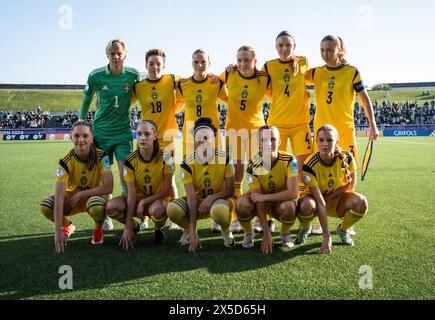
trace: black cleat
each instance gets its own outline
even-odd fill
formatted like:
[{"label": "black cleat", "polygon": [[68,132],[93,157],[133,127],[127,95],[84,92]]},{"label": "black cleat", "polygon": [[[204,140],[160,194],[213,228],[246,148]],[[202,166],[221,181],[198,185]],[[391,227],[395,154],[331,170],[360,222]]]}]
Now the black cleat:
[{"label": "black cleat", "polygon": [[155,231],[155,238],[154,236],[155,243],[160,243],[164,242],[166,238],[163,229],[158,229],[156,230]]}]

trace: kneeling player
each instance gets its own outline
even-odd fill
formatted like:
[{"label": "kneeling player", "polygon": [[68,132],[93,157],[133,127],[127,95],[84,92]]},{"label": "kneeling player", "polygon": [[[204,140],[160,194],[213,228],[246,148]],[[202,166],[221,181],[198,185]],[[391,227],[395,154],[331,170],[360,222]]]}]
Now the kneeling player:
[{"label": "kneeling player", "polygon": [[328,124],[318,128],[316,142],[319,151],[308,157],[304,163],[303,168],[303,176],[304,182],[309,189],[309,193],[305,192],[301,197],[299,201],[299,216],[301,224],[297,240],[298,244],[306,242],[309,231],[309,223],[315,212],[317,212],[323,231],[323,242],[321,248],[321,253],[330,253],[332,242],[329,234],[327,216],[339,217],[343,221],[338,225],[337,231],[344,245],[352,246],[355,245],[347,230],[358,221],[366,214],[368,206],[367,200],[364,196],[353,191],[356,183],[356,166],[355,161],[351,153],[346,151],[342,151],[338,144],[338,134],[337,129],[333,126]]},{"label": "kneeling player", "polygon": [[67,240],[75,230],[75,224],[69,221],[67,217],[86,210],[95,222],[91,244],[99,244],[103,243],[103,231],[102,226],[105,216],[105,212],[104,208],[109,195],[113,190],[113,178],[108,157],[104,152],[96,148],[93,142],[94,137],[92,131],[91,125],[83,121],[77,121],[72,127],[71,139],[74,146],[64,157],[59,160],[59,167],[56,173],[57,180],[55,190],[55,194],[45,199],[41,202],[41,213],[47,218],[55,223],[55,249],[57,253],[63,252]]},{"label": "kneeling player", "polygon": [[193,154],[186,156],[181,165],[181,176],[186,192],[186,197],[173,200],[168,204],[167,212],[170,219],[184,229],[183,234],[179,242],[182,246],[189,244],[189,252],[195,252],[200,245],[197,231],[197,220],[211,217],[220,226],[225,246],[230,247],[234,246],[234,237],[230,230],[232,202],[231,198],[234,194],[234,166],[231,159],[227,153],[216,150],[215,145],[215,141],[217,129],[209,118],[200,118],[195,122],[194,129],[194,145],[195,151]]},{"label": "kneeling player", "polygon": [[167,219],[166,211],[167,201],[171,195],[172,183],[172,178],[174,171],[174,167],[170,156],[166,161],[160,149],[158,137],[157,128],[154,122],[150,120],[144,120],[139,123],[136,133],[137,137],[138,149],[130,154],[124,162],[124,178],[127,184],[127,196],[121,196],[111,199],[106,206],[106,212],[108,216],[124,224],[125,228],[119,244],[125,249],[134,248],[134,234],[139,231],[139,223],[132,218],[135,216],[141,219],[147,214],[154,221],[155,229],[155,242],[159,243],[165,240],[163,229]]},{"label": "kneeling player", "polygon": [[278,147],[280,143],[279,130],[274,126],[266,125],[259,128],[259,142],[260,152],[249,164],[247,170],[247,178],[249,186],[249,191],[237,199],[237,215],[244,229],[245,234],[242,246],[245,248],[252,248],[254,245],[254,235],[251,225],[251,219],[257,215],[263,229],[263,241],[261,247],[263,253],[271,252],[273,244],[272,239],[272,235],[267,222],[266,214],[270,214],[281,222],[282,226],[280,235],[283,246],[290,247],[294,245],[289,233],[289,231],[296,219],[296,210],[298,190],[298,169],[297,162],[294,156],[283,151],[278,151]]}]

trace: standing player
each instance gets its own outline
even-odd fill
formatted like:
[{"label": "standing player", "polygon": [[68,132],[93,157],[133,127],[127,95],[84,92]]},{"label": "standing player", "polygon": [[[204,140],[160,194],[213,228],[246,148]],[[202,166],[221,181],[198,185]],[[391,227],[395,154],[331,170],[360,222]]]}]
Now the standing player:
[{"label": "standing player", "polygon": [[305,162],[303,166],[303,178],[305,183],[309,189],[309,193],[302,195],[299,201],[299,216],[301,224],[297,240],[298,243],[305,243],[309,232],[309,223],[315,212],[317,212],[323,231],[323,242],[321,248],[321,253],[330,253],[332,243],[329,232],[328,225],[327,216],[337,217],[343,220],[336,229],[344,245],[352,246],[355,244],[346,230],[365,216],[368,206],[367,200],[364,196],[353,191],[356,184],[356,163],[350,151],[342,151],[339,145],[339,137],[337,129],[331,125],[327,124],[318,129],[316,136],[316,141],[318,152],[312,154]]},{"label": "standing player", "polygon": [[304,76],[308,65],[307,58],[303,56],[295,56],[296,43],[294,37],[287,31],[282,31],[277,35],[275,45],[279,58],[268,61],[264,64],[262,71],[266,72],[271,80],[271,93],[269,93],[269,98],[271,102],[267,123],[277,127],[279,131],[282,142],[280,150],[286,151],[288,147],[288,139],[290,139],[292,152],[295,156],[297,160],[300,173],[304,161],[312,151],[312,147],[311,132],[309,126],[310,117],[309,110],[309,95],[305,87]]},{"label": "standing player", "polygon": [[259,129],[259,154],[254,157],[249,164],[247,170],[248,176],[249,192],[240,197],[237,202],[237,213],[245,232],[244,240],[242,245],[245,249],[254,247],[254,233],[252,230],[250,221],[253,217],[257,216],[261,224],[263,232],[263,241],[261,247],[263,253],[267,253],[272,252],[272,235],[265,215],[269,215],[280,221],[282,225],[280,236],[282,241],[282,245],[288,247],[293,247],[294,245],[289,232],[296,219],[296,200],[298,196],[298,171],[297,162],[294,156],[283,151],[278,151],[280,140],[279,131],[275,126],[265,125]]},{"label": "standing player", "polygon": [[[175,115],[178,111],[176,106],[175,93],[176,85],[179,77],[172,74],[162,74],[165,67],[166,55],[161,49],[152,49],[147,51],[145,58],[146,67],[148,74],[147,78],[135,84],[134,91],[135,96],[139,100],[141,107],[141,120],[152,120],[157,126],[159,144],[162,150],[165,151],[165,159],[169,156],[175,157],[174,136],[178,135],[178,128]],[[172,183],[171,197],[175,198],[178,196],[174,177]],[[176,225],[172,224],[170,229],[176,229]]]},{"label": "standing player", "polygon": [[234,246],[234,237],[230,230],[231,216],[231,210],[233,203],[231,198],[234,194],[234,167],[228,153],[217,150],[215,146],[215,141],[217,130],[210,118],[200,118],[195,122],[194,131],[195,150],[193,154],[186,156],[181,166],[181,176],[186,192],[186,197],[173,200],[168,204],[167,213],[170,219],[184,229],[183,234],[179,241],[180,245],[185,245],[189,244],[189,252],[195,252],[200,245],[197,230],[197,220],[210,217],[218,224],[220,225],[225,246],[230,247]]},{"label": "standing player", "polygon": [[[116,39],[108,42],[106,49],[106,54],[109,60],[109,65],[93,70],[88,77],[87,84],[84,90],[82,103],[80,107],[80,119],[85,119],[95,93],[98,99],[99,107],[96,111],[93,126],[93,130],[95,134],[95,142],[96,146],[104,151],[108,154],[111,165],[113,162],[113,152],[116,156],[123,194],[126,194],[126,185],[122,174],[123,170],[123,162],[127,156],[132,152],[132,136],[129,111],[134,84],[141,79],[138,71],[132,68],[124,67],[127,51],[127,46],[122,40]],[[109,219],[105,228],[106,230],[114,227]]]},{"label": "standing player", "polygon": [[[376,124],[372,104],[367,92],[363,84],[361,76],[357,68],[348,64],[345,58],[346,51],[345,46],[341,38],[336,36],[328,35],[323,38],[320,44],[320,49],[322,58],[325,62],[324,66],[310,69],[305,73],[306,84],[314,84],[314,91],[316,103],[316,111],[314,119],[314,132],[324,125],[329,124],[333,125],[338,131],[340,142],[340,146],[345,150],[351,152],[358,167],[358,150],[355,137],[354,116],[354,106],[355,94],[356,92],[362,104],[368,119],[370,127],[370,138],[376,140],[379,134]],[[321,233],[320,224],[314,228],[313,233]]]},{"label": "standing player", "polygon": [[[257,135],[258,137],[258,129],[265,124],[262,109],[262,104],[264,100],[268,83],[268,78],[266,74],[257,70],[256,65],[257,61],[254,49],[250,46],[244,45],[237,50],[237,71],[233,72],[226,71],[221,76],[221,80],[227,85],[228,91],[228,107],[226,127],[226,134],[230,147],[232,147],[232,159],[236,159],[235,170],[235,193],[236,197],[242,196],[242,192],[241,188],[244,174],[244,165],[246,161],[252,158],[250,150],[254,150],[252,144],[258,146]],[[231,226],[232,232],[240,232],[240,225],[234,211],[233,218],[233,222]]]},{"label": "standing player", "polygon": [[[227,102],[227,90],[222,80],[213,83],[208,81],[208,70],[211,63],[210,56],[204,49],[197,49],[192,56],[192,66],[194,70],[193,76],[187,79],[180,80],[176,92],[177,104],[184,105],[184,109],[183,144],[183,157],[186,153],[192,153],[193,149],[192,133],[194,124],[198,119],[203,117],[210,118],[215,127],[219,129],[218,101],[218,97]],[[218,140],[221,138],[219,133]]]},{"label": "standing player", "polygon": [[105,215],[105,205],[109,195],[113,189],[113,178],[108,157],[103,151],[96,149],[93,141],[94,137],[92,131],[91,125],[83,121],[78,121],[73,124],[72,129],[71,137],[74,147],[63,157],[59,161],[59,166],[56,173],[57,180],[56,181],[55,194],[45,199],[41,202],[41,213],[48,219],[55,222],[55,249],[57,253],[63,252],[66,242],[75,230],[75,224],[69,221],[67,217],[82,212],[87,211],[95,222],[91,244],[103,244],[103,231],[102,226]]},{"label": "standing player", "polygon": [[108,201],[106,208],[107,215],[120,222],[125,224],[124,232],[120,244],[125,249],[134,248],[133,241],[134,234],[139,230],[139,224],[132,218],[135,216],[141,218],[147,215],[154,221],[155,229],[155,241],[158,243],[164,241],[165,237],[163,231],[167,218],[166,212],[167,202],[171,194],[172,177],[174,172],[172,157],[164,158],[159,145],[157,125],[151,120],[142,120],[137,128],[137,137],[138,149],[131,153],[124,162],[124,177],[127,184],[128,195],[116,197]]}]

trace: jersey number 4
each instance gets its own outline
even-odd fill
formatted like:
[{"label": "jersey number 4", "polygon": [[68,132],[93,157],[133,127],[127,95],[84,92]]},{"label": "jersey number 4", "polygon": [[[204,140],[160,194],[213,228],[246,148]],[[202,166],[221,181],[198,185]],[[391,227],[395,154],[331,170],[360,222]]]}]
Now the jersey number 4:
[{"label": "jersey number 4", "polygon": [[285,88],[284,93],[285,94],[286,94],[288,98],[290,94],[290,93],[288,89],[289,87],[288,83]]}]

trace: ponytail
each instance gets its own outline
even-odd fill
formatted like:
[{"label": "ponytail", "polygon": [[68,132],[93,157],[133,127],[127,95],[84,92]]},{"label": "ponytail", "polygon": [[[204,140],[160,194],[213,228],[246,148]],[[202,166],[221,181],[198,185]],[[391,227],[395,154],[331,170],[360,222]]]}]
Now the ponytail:
[{"label": "ponytail", "polygon": [[328,35],[324,37],[321,42],[327,41],[331,41],[334,42],[339,49],[339,55],[338,53],[339,61],[340,63],[346,65],[348,64],[348,62],[346,58],[346,54],[347,52],[345,44],[342,38],[338,36],[332,35]]},{"label": "ponytail", "polygon": [[337,147],[333,155],[341,161],[341,168],[343,168],[345,172],[345,177],[347,182],[351,182],[349,167],[348,163],[346,161],[346,157],[343,153],[341,147],[340,148],[337,144]]}]

